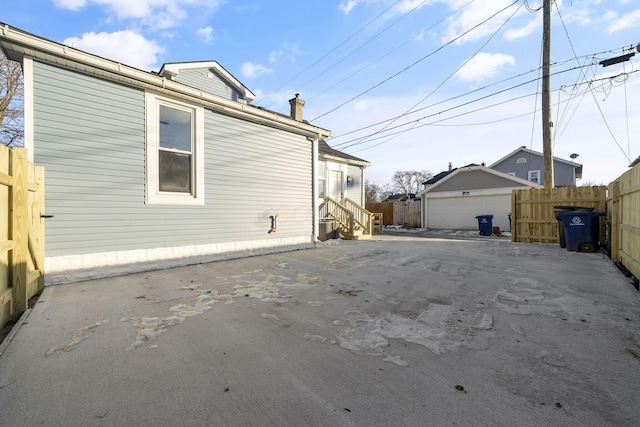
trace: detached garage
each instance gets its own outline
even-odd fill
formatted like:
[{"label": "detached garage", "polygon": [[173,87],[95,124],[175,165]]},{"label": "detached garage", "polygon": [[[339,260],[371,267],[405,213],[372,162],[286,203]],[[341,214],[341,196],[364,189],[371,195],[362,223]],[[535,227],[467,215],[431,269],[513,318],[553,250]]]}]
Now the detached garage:
[{"label": "detached garage", "polygon": [[458,168],[433,184],[429,185],[420,193],[422,206],[422,228],[435,229],[469,230],[478,228],[478,223],[475,217],[479,215],[493,215],[493,226],[499,227],[501,231],[510,231],[509,216],[511,209],[511,194],[513,189],[534,188],[542,188],[538,184],[490,169],[484,166],[471,165],[466,167]]}]

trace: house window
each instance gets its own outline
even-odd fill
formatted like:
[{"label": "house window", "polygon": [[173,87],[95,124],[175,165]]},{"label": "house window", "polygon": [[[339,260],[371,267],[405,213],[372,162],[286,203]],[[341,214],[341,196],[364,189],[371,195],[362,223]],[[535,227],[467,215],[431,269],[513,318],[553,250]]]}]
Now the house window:
[{"label": "house window", "polygon": [[540,182],[540,171],[538,170],[533,170],[528,172],[528,180],[533,182],[538,183]]},{"label": "house window", "polygon": [[146,202],[152,204],[204,204],[204,109],[152,94],[146,93],[146,128],[147,136],[146,147],[147,159],[146,182]]},{"label": "house window", "polygon": [[516,162],[518,164],[523,164],[527,163],[527,162],[526,158],[522,157],[520,158],[518,158]]},{"label": "house window", "polygon": [[321,198],[325,198],[326,196],[325,183],[325,179],[323,178],[319,178],[318,181],[318,197]]},{"label": "house window", "polygon": [[514,176],[515,178],[516,174],[515,172],[508,172],[505,174],[512,176]]}]

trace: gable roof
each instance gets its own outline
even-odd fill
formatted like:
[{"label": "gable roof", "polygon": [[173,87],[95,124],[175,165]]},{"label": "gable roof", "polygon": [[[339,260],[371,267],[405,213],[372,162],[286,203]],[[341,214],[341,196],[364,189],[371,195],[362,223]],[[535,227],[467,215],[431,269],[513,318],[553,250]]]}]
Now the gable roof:
[{"label": "gable roof", "polygon": [[[508,183],[512,184],[510,187],[506,186],[503,188],[518,187],[522,187],[524,186],[534,188],[542,188],[542,186],[533,182],[522,179],[487,167],[474,164],[470,164],[470,165],[453,170],[437,182],[421,191],[419,194],[429,193],[437,191],[439,187],[443,186],[448,182],[455,180],[458,175],[469,172],[479,172],[486,173],[501,179]],[[468,188],[471,189],[479,189],[477,188]],[[494,188],[501,188],[499,187],[491,187]]]},{"label": "gable roof", "polygon": [[249,103],[255,99],[256,95],[252,92],[216,61],[212,60],[210,61],[202,61],[180,62],[165,63],[162,67],[158,74],[164,77],[173,78],[179,74],[180,70],[203,69],[212,69],[231,86],[240,92]]},{"label": "gable roof", "polygon": [[[522,146],[490,165],[489,168],[492,168],[498,164],[509,158],[514,156],[518,153],[521,152],[541,157],[543,156],[543,153],[528,149],[524,146]],[[582,174],[582,169],[583,165],[575,162],[562,159],[554,156],[553,158],[554,162],[558,162],[566,164],[572,166],[576,169],[576,178],[581,178]]]},{"label": "gable roof", "polygon": [[[422,183],[424,185],[430,185],[434,184],[444,178],[458,169],[459,168],[454,168],[450,170],[443,171],[437,174],[430,179]],[[479,166],[479,165],[473,163],[465,166],[463,167]]]},{"label": "gable roof", "polygon": [[331,132],[307,122],[299,122],[287,116],[244,103],[228,100],[172,80],[155,72],[149,72],[70,47],[29,33],[0,22],[0,47],[9,59],[22,62],[24,57],[45,62],[85,74],[139,88],[152,91],[201,105],[209,109],[234,117],[313,138],[325,138],[331,136]]},{"label": "gable roof", "polygon": [[430,179],[422,183],[424,185],[430,185],[434,184],[444,178],[448,175],[458,169],[454,167],[454,169],[443,171],[435,175]]},{"label": "gable roof", "polygon": [[332,160],[346,161],[349,163],[365,167],[371,166],[371,163],[367,161],[332,148],[328,144],[324,139],[319,141],[318,150],[319,156],[325,158],[323,159]]}]

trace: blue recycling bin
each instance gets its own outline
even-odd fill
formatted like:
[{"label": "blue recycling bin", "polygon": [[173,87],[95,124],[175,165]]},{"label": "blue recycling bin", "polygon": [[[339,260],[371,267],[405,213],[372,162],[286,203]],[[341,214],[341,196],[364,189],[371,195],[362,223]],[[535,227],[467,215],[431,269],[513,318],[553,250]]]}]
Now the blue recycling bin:
[{"label": "blue recycling bin", "polygon": [[606,214],[602,212],[573,211],[557,213],[563,224],[566,246],[567,250],[571,251],[586,252],[594,252],[599,246],[599,217]]},{"label": "blue recycling bin", "polygon": [[480,234],[488,236],[492,235],[492,221],[493,215],[480,215],[475,217],[478,221],[478,225]]}]

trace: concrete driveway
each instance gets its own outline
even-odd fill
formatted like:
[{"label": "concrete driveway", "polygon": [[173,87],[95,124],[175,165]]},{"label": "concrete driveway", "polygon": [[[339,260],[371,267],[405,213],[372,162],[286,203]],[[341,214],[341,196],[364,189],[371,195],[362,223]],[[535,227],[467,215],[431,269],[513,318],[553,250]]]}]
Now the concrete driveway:
[{"label": "concrete driveway", "polygon": [[556,245],[515,244],[503,239],[461,240],[395,236],[384,236],[372,241],[330,243],[311,250],[214,263],[46,288],[39,300],[0,357],[0,426],[470,426],[636,426],[640,417],[640,301],[634,288],[603,254],[570,253]]}]

